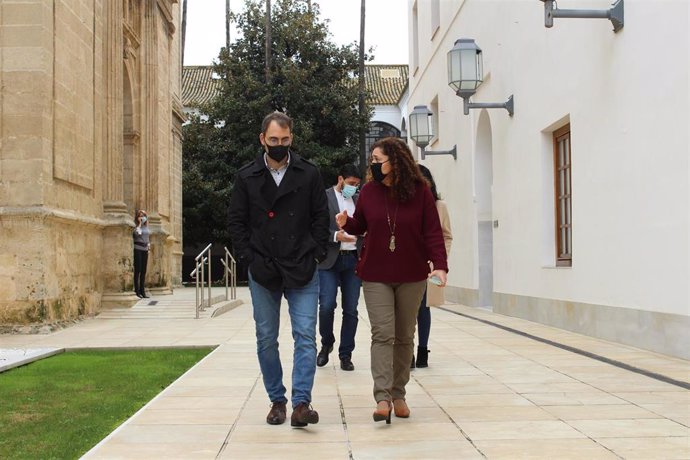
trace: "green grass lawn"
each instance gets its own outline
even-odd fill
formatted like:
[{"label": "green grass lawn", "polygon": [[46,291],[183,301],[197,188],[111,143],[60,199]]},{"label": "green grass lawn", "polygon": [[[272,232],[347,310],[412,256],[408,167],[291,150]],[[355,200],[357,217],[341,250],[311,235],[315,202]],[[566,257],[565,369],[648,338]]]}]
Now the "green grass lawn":
[{"label": "green grass lawn", "polygon": [[182,349],[119,351],[84,351],[64,353],[17,368],[0,374],[0,459],[68,459],[80,457],[198,361],[210,352],[210,348],[197,349]]}]

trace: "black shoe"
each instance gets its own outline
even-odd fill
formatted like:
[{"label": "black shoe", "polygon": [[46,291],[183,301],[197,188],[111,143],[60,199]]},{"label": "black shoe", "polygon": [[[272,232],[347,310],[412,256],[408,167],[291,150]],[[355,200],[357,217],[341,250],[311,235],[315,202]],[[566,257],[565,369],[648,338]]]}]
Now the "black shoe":
[{"label": "black shoe", "polygon": [[328,363],[329,359],[329,355],[331,351],[332,353],[333,347],[332,345],[328,347],[323,346],[317,356],[317,366],[321,367],[325,366]]},{"label": "black shoe", "polygon": [[143,298],[141,294],[137,292],[136,295],[137,297],[141,299],[142,298]]},{"label": "black shoe", "polygon": [[416,367],[419,368],[427,368],[428,366],[428,355],[430,351],[428,348],[424,347],[418,347],[417,354]]},{"label": "black shoe", "polygon": [[150,298],[146,293],[142,293],[141,296],[143,298]]},{"label": "black shoe", "polygon": [[286,419],[286,402],[276,402],[272,404],[271,409],[266,418],[267,423],[272,425],[276,425],[283,424]]},{"label": "black shoe", "polygon": [[316,424],[319,420],[319,416],[317,412],[311,408],[309,403],[299,403],[293,410],[291,417],[291,426],[296,427],[303,427],[309,424]]},{"label": "black shoe", "polygon": [[340,368],[345,371],[353,371],[355,368],[352,362],[350,357],[345,356],[340,358]]}]

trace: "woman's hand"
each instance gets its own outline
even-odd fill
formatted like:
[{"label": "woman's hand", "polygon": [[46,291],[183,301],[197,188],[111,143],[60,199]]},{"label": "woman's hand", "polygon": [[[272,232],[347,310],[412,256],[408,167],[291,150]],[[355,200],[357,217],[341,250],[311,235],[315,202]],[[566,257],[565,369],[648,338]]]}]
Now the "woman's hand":
[{"label": "woman's hand", "polygon": [[348,215],[347,214],[347,210],[345,210],[340,213],[336,214],[335,218],[337,226],[342,229],[346,223]]},{"label": "woman's hand", "polygon": [[439,279],[441,280],[441,284],[439,284],[440,287],[444,287],[446,285],[447,281],[447,272],[444,270],[433,270],[430,274],[429,272],[428,278],[435,276]]}]

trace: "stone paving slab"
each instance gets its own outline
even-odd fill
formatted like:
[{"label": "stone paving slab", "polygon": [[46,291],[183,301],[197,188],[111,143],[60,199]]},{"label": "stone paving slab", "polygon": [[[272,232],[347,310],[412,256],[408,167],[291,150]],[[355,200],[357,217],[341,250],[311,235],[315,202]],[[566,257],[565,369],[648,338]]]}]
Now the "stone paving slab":
[{"label": "stone paving slab", "polygon": [[[361,311],[353,361],[357,370],[348,373],[339,369],[336,353],[325,367],[317,368],[313,393],[313,407],[320,412],[321,422],[303,429],[266,425],[265,416],[269,407],[255,353],[255,336],[247,288],[237,290],[245,303],[218,317],[198,319],[170,318],[114,319],[94,318],[53,334],[37,336],[11,336],[11,347],[41,348],[178,346],[214,345],[218,347],[85,455],[91,459],[236,458],[363,459],[376,458],[455,459],[476,458],[503,459],[526,458],[560,459],[657,458],[690,459],[690,390],[516,334],[470,318],[474,316],[577,348],[630,363],[688,382],[690,362],[596,339],[510,317],[457,305],[432,310],[429,368],[412,370],[407,399],[413,414],[409,419],[393,418],[392,425],[376,424],[370,419],[374,404],[369,366],[370,331],[364,307]],[[289,320],[284,307],[279,340],[288,396],[292,366],[292,340]],[[0,336],[2,348],[8,336]]]},{"label": "stone paving slab", "polygon": [[1,372],[30,363],[40,359],[46,358],[63,352],[65,349],[49,347],[50,348],[30,348],[26,349],[14,348],[0,348],[0,372]]}]

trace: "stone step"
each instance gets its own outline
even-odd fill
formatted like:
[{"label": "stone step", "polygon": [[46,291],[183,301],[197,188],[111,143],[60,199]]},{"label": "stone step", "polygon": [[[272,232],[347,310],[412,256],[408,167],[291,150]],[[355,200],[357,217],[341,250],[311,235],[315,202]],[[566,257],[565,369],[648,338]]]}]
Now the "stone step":
[{"label": "stone step", "polygon": [[[168,300],[142,299],[130,308],[115,308],[102,311],[97,317],[100,319],[192,319],[196,317],[196,309],[194,300]],[[199,314],[199,318],[208,318],[218,316],[234,308],[242,303],[240,299],[226,301],[224,295],[212,297],[213,302],[212,306],[200,310]]]}]

